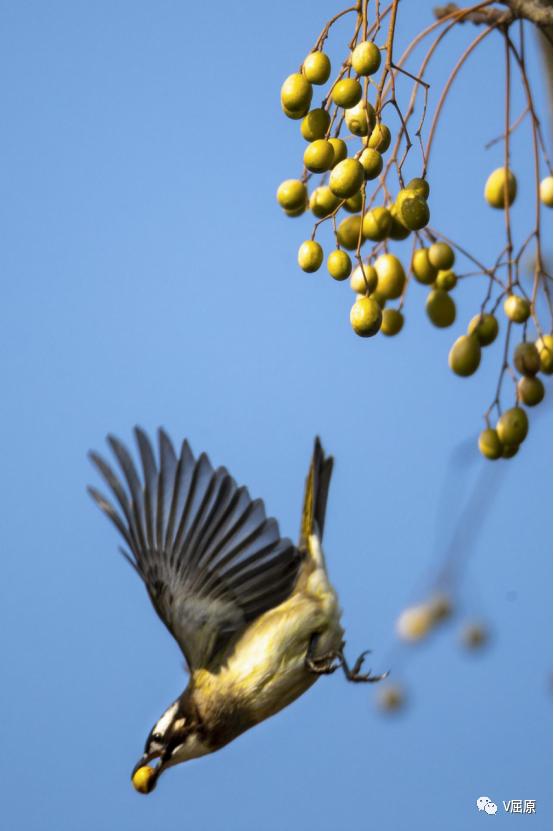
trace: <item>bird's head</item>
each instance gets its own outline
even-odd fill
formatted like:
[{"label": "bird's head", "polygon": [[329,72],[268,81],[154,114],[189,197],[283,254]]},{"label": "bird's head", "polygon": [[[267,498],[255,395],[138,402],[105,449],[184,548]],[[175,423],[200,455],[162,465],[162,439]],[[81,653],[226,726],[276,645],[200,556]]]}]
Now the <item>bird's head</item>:
[{"label": "bird's head", "polygon": [[[151,730],[146,742],[143,755],[134,767],[131,778],[133,785],[138,792],[147,794],[153,791],[162,772],[169,767],[202,755],[208,752],[199,738],[197,727],[191,720],[187,718],[180,706],[180,700],[176,700],[164,713]],[[154,767],[149,763],[156,761]]]}]

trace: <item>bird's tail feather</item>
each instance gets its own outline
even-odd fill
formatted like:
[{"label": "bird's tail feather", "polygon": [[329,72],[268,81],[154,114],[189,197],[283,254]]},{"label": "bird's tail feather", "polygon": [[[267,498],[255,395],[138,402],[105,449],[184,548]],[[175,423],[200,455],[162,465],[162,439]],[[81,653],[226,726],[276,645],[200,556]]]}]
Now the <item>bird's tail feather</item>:
[{"label": "bird's tail feather", "polygon": [[315,533],[321,541],[323,535],[327,500],[333,466],[333,458],[325,455],[320,440],[316,436],[310,467],[306,481],[301,530],[301,547],[305,547],[310,536]]}]

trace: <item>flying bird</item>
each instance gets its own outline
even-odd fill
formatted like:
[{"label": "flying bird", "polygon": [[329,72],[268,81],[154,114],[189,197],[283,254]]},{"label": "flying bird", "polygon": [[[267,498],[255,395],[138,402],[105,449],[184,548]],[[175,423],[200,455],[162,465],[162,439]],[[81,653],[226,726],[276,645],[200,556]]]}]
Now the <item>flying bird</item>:
[{"label": "flying bird", "polygon": [[96,452],[88,454],[111,492],[112,502],[92,486],[88,492],[117,528],[127,547],[120,549],[144,583],[155,610],[182,649],[190,679],[185,691],[167,708],[148,735],[143,753],[130,776],[137,791],[150,794],[164,769],[220,749],[247,730],[284,708],[307,690],[320,677],[342,668],[348,681],[375,682],[385,676],[361,672],[365,651],[351,669],[344,656],[344,635],[338,598],[328,578],[322,547],[326,505],[333,464],[316,438],[306,483],[299,545],[281,537],[276,519],[266,517],[263,501],[251,498],[245,486],[239,486],[224,467],[214,469],[205,453],[195,458],[185,440],[178,456],[165,430],[158,430],[159,462],[144,430],[134,429],[143,474],[139,473],[127,448],[113,435],[107,440],[121,471],[120,475]]}]

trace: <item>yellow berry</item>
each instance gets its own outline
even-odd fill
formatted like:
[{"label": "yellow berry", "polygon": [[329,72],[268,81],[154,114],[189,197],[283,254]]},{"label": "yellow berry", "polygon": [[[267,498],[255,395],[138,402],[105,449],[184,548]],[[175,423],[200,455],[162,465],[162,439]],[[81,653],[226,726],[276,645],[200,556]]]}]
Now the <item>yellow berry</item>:
[{"label": "yellow berry", "polygon": [[343,281],[349,277],[352,269],[352,263],[350,257],[346,252],[337,249],[330,254],[327,261],[327,267],[330,274],[336,281]]},{"label": "yellow berry", "polygon": [[381,324],[382,316],[381,308],[374,298],[370,297],[360,296],[353,305],[350,312],[350,319],[351,325],[355,333],[362,337],[370,337],[375,335],[379,330]]},{"label": "yellow berry", "polygon": [[363,41],[356,46],[351,55],[351,63],[352,67],[357,74],[363,76],[373,75],[379,68],[381,61],[381,56],[380,51],[376,45],[370,41]]},{"label": "yellow berry", "polygon": [[397,685],[389,684],[386,686],[379,686],[377,703],[380,710],[389,713],[393,713],[402,709],[405,705],[405,695],[401,687]]},{"label": "yellow berry", "polygon": [[327,55],[324,52],[316,51],[309,54],[304,61],[302,69],[304,75],[310,83],[318,85],[325,84],[330,76],[331,68],[331,64]]},{"label": "yellow berry", "polygon": [[386,208],[380,206],[373,208],[364,215],[363,222],[363,234],[365,238],[376,242],[384,240],[387,236],[391,228],[392,220],[390,213]]},{"label": "yellow berry", "polygon": [[298,73],[293,73],[286,79],[281,88],[281,104],[286,114],[294,118],[302,118],[308,111],[312,96],[312,86],[302,74]]},{"label": "yellow berry", "polygon": [[364,263],[363,268],[359,265],[353,270],[350,280],[350,285],[353,291],[359,294],[372,294],[377,287],[378,279],[377,273],[374,267],[368,263]]},{"label": "yellow berry", "polygon": [[543,179],[540,183],[540,201],[548,207],[553,208],[553,176],[548,176]]},{"label": "yellow berry", "polygon": [[401,296],[406,280],[404,269],[399,259],[395,256],[391,254],[382,254],[376,260],[374,265],[378,276],[378,290],[386,299],[395,299]]},{"label": "yellow berry", "polygon": [[328,186],[324,185],[315,189],[311,194],[309,204],[310,209],[315,216],[319,218],[323,218],[333,213],[340,204],[340,199],[336,197]]},{"label": "yellow berry", "polygon": [[467,333],[476,335],[481,346],[485,346],[489,345],[496,339],[498,332],[498,323],[495,317],[491,314],[486,313],[482,313],[474,316],[471,320],[467,329]]},{"label": "yellow berry", "polygon": [[403,327],[404,319],[403,315],[398,309],[384,309],[382,315],[381,332],[387,336],[393,336],[399,333]]},{"label": "yellow berry", "polygon": [[502,456],[505,460],[511,458],[516,455],[519,449],[519,445],[515,444],[514,445],[504,444],[502,451]]},{"label": "yellow berry", "polygon": [[476,335],[461,335],[454,343],[450,350],[448,359],[449,365],[453,372],[462,377],[466,377],[472,375],[477,369],[480,363],[481,357],[481,348]]},{"label": "yellow berry", "polygon": [[478,649],[484,646],[488,638],[487,632],[483,625],[476,623],[469,623],[464,626],[461,635],[462,644],[467,648],[471,650]]},{"label": "yellow berry", "polygon": [[319,139],[310,143],[306,148],[304,154],[304,163],[307,169],[313,172],[323,172],[330,169],[332,165],[334,154],[332,145],[324,139]]},{"label": "yellow berry", "polygon": [[528,430],[528,419],[524,410],[519,407],[513,407],[502,414],[497,422],[496,429],[501,442],[506,445],[519,445],[526,437]]},{"label": "yellow berry", "polygon": [[426,312],[431,322],[436,326],[440,328],[446,328],[454,323],[456,316],[456,307],[454,302],[448,293],[441,290],[432,290],[429,294],[426,301]]},{"label": "yellow berry", "polygon": [[332,145],[334,152],[333,167],[339,163],[347,158],[347,146],[345,142],[341,139],[337,138],[330,138],[328,142]]},{"label": "yellow berry", "polygon": [[433,596],[428,603],[428,607],[432,616],[433,622],[434,624],[442,622],[451,616],[453,608],[451,598],[442,592]]},{"label": "yellow berry", "polygon": [[328,111],[322,108],[317,108],[312,110],[303,118],[300,129],[304,139],[311,142],[316,140],[325,138],[330,122],[330,117]]},{"label": "yellow berry", "polygon": [[352,213],[357,213],[361,211],[363,200],[361,191],[359,191],[353,196],[346,200],[342,206],[345,211]]},{"label": "yellow berry", "polygon": [[419,282],[426,285],[432,284],[436,279],[438,271],[430,262],[428,254],[428,249],[424,248],[419,248],[414,251],[411,264],[411,269],[414,275]]},{"label": "yellow berry", "polygon": [[298,208],[292,209],[285,209],[285,214],[290,217],[296,217],[300,216],[304,214],[306,210],[306,205],[303,205]]},{"label": "yellow berry", "polygon": [[336,83],[332,88],[331,95],[333,102],[339,106],[345,108],[352,108],[362,99],[362,88],[360,84],[356,79],[350,78],[344,78]]},{"label": "yellow berry", "polygon": [[337,229],[337,233],[336,234],[338,243],[348,250],[354,250],[357,248],[360,235],[361,221],[361,217],[358,215],[353,215],[342,220]]},{"label": "yellow berry", "polygon": [[407,184],[406,188],[416,191],[417,193],[425,199],[428,199],[430,191],[429,185],[426,179],[420,178],[414,178]]},{"label": "yellow berry", "polygon": [[553,337],[549,334],[540,336],[536,341],[535,344],[539,353],[541,365],[541,371],[545,374],[551,375],[553,371]]},{"label": "yellow berry", "polygon": [[332,169],[329,179],[329,185],[334,194],[342,199],[348,198],[354,195],[360,188],[364,180],[364,170],[361,164],[356,159],[348,158],[340,162]]},{"label": "yellow berry", "polygon": [[490,206],[499,209],[503,209],[505,205],[505,190],[507,194],[507,204],[510,205],[514,202],[517,191],[517,183],[515,178],[511,171],[504,167],[500,167],[491,173],[486,182],[484,192],[485,199]]},{"label": "yellow berry", "polygon": [[456,286],[457,282],[457,277],[452,270],[440,270],[436,278],[435,283],[435,287],[446,291],[450,291]]},{"label": "yellow berry", "polygon": [[317,271],[321,265],[323,260],[323,251],[320,245],[316,242],[312,240],[304,241],[298,250],[298,263],[301,269],[309,273]]},{"label": "yellow berry", "polygon": [[362,100],[355,106],[345,110],[345,121],[349,130],[353,135],[360,136],[366,136],[373,128],[375,124],[375,112],[372,106],[366,100]]},{"label": "yellow berry", "polygon": [[504,310],[506,315],[512,322],[519,323],[524,323],[529,317],[531,311],[529,301],[525,298],[511,293],[504,301]]},{"label": "yellow berry", "polygon": [[440,270],[450,270],[454,264],[455,258],[453,249],[447,243],[441,242],[437,242],[432,244],[428,250],[428,254],[430,262],[434,267]]},{"label": "yellow berry", "polygon": [[415,191],[410,189],[404,189],[400,191],[396,200],[396,215],[398,219],[408,230],[413,231],[420,230],[428,224],[430,217],[429,209],[426,200]]},{"label": "yellow berry", "polygon": [[480,433],[478,443],[479,450],[484,457],[491,460],[496,460],[501,457],[503,448],[501,442],[495,429],[487,428]]},{"label": "yellow berry", "polygon": [[513,362],[515,367],[522,375],[533,376],[537,374],[541,368],[540,355],[534,343],[526,342],[522,342],[515,347],[513,358]]},{"label": "yellow berry", "polygon": [[409,229],[400,221],[396,204],[390,206],[389,210],[391,217],[391,227],[388,235],[391,239],[400,241],[406,239],[411,233]]},{"label": "yellow berry", "polygon": [[414,642],[423,639],[429,632],[432,627],[433,622],[433,618],[428,604],[421,604],[421,605],[410,607],[404,610],[399,617],[396,624],[396,629],[400,638],[404,640]]},{"label": "yellow berry", "polygon": [[359,160],[364,172],[365,179],[370,180],[376,178],[381,173],[383,166],[383,160],[381,155],[375,150],[371,148],[365,148],[360,155]]},{"label": "yellow berry", "polygon": [[307,199],[307,190],[305,185],[301,180],[289,179],[283,182],[279,187],[277,191],[277,200],[280,206],[286,210],[295,210],[306,205]]},{"label": "yellow berry", "polygon": [[374,127],[367,141],[367,145],[381,153],[384,153],[389,148],[391,141],[391,134],[389,128],[383,122],[378,122]]},{"label": "yellow berry", "polygon": [[543,400],[545,392],[544,386],[542,382],[539,378],[526,376],[519,379],[517,387],[518,399],[528,406],[536,406]]},{"label": "yellow berry", "polygon": [[147,794],[152,791],[155,783],[155,769],[149,766],[145,765],[138,768],[133,775],[132,779],[132,783],[136,791],[143,794]]}]

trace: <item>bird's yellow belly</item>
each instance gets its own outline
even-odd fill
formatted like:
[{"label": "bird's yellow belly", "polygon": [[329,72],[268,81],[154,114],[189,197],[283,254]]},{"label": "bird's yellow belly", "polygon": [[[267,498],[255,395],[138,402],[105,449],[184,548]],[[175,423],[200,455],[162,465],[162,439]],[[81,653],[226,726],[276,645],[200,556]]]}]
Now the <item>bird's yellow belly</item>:
[{"label": "bird's yellow belly", "polygon": [[303,593],[296,594],[255,621],[238,642],[225,667],[215,676],[203,671],[195,674],[195,686],[209,694],[209,689],[218,696],[224,696],[240,702],[248,711],[254,724],[273,715],[296,699],[314,683],[318,676],[305,668],[306,655],[312,635],[318,634],[314,655],[321,655],[341,647],[343,631],[339,621],[340,613],[333,589],[324,597],[317,598]]}]

